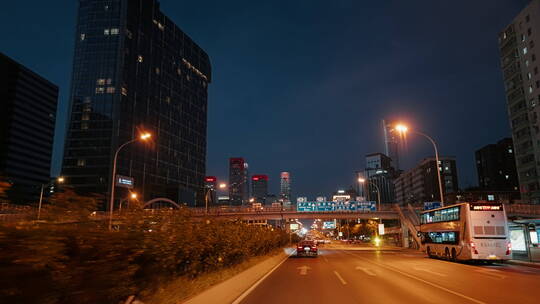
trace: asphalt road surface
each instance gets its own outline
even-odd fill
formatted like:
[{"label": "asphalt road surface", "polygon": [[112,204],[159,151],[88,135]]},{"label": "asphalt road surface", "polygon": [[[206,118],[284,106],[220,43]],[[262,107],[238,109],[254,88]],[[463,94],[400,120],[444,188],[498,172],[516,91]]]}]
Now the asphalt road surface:
[{"label": "asphalt road surface", "polygon": [[291,256],[262,281],[240,301],[245,304],[278,303],[314,304],[321,303],[339,304],[344,303],[521,303],[540,303],[540,269],[530,267],[506,264],[500,265],[475,265],[430,259],[419,253],[407,250],[376,250],[372,248],[358,248],[328,245],[321,248],[317,258],[302,257],[298,258]]}]

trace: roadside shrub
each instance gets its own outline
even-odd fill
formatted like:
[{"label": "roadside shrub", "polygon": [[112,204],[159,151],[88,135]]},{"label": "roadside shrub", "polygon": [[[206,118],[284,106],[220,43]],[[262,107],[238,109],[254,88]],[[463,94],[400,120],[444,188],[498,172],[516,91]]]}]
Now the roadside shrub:
[{"label": "roadside shrub", "polygon": [[[288,243],[289,237],[285,231],[225,221],[213,221],[197,222],[190,220],[189,213],[180,211],[154,214],[137,211],[123,217],[118,231],[110,232],[97,222],[93,224],[83,223],[51,223],[15,226],[0,226],[0,303],[116,303],[132,294],[136,294],[143,290],[152,291],[162,283],[180,277],[194,278],[202,274],[240,263],[251,257],[265,254]],[[80,219],[86,208],[75,215]],[[50,218],[58,218],[51,214]]]}]

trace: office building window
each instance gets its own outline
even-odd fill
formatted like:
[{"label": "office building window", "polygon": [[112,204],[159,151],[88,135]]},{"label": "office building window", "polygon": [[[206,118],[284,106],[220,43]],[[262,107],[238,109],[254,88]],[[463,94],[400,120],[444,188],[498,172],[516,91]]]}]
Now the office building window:
[{"label": "office building window", "polygon": [[83,33],[84,34],[80,34],[80,40],[83,41],[85,40],[86,35]]},{"label": "office building window", "polygon": [[86,165],[86,160],[84,159],[78,159],[77,162],[77,166],[82,167]]},{"label": "office building window", "polygon": [[104,35],[110,35],[110,30],[108,29],[104,29]]},{"label": "office building window", "polygon": [[117,28],[111,28],[110,30],[110,34],[113,35],[118,35],[119,33],[119,29]]}]

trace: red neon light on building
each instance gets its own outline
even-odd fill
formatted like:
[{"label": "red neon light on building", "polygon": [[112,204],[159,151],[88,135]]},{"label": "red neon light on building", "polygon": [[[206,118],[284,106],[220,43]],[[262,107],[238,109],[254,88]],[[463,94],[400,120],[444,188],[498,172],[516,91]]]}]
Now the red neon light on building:
[{"label": "red neon light on building", "polygon": [[208,182],[216,182],[217,180],[218,179],[214,176],[209,176],[205,178],[205,181]]},{"label": "red neon light on building", "polygon": [[266,175],[253,175],[252,178],[253,181],[257,181],[262,180],[268,181],[268,176]]}]

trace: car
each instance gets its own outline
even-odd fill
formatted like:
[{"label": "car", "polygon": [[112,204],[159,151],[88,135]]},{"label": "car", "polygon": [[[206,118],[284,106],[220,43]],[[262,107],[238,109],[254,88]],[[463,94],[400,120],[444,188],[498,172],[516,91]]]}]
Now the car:
[{"label": "car", "polygon": [[299,242],[297,245],[297,250],[296,248],[297,254],[295,254],[299,257],[302,256],[306,256],[317,257],[318,255],[318,249],[315,241],[311,240],[306,240]]}]

